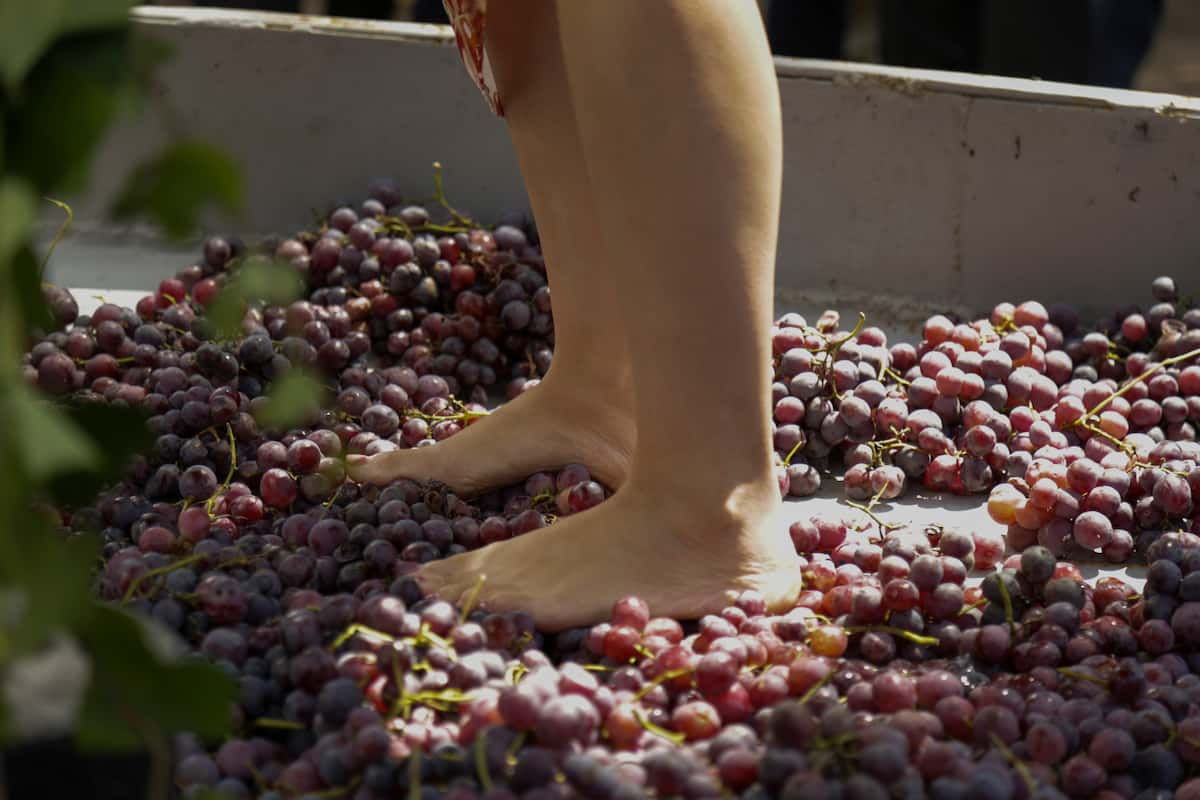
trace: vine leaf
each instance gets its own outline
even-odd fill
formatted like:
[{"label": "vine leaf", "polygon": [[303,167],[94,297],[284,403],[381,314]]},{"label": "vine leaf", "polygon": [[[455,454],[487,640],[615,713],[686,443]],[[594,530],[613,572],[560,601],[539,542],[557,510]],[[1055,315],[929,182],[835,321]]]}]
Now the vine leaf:
[{"label": "vine leaf", "polygon": [[316,412],[320,410],[320,399],[323,392],[323,386],[304,370],[293,368],[273,383],[265,403],[256,414],[257,421],[268,428],[285,430],[312,418]]},{"label": "vine leaf", "polygon": [[86,697],[77,732],[77,743],[86,750],[126,750],[144,746],[147,730],[167,734],[187,730],[205,739],[215,739],[227,734],[236,693],[233,682],[215,667],[195,660],[171,661],[158,655],[149,639],[150,633],[145,626],[158,623],[142,620],[111,606],[97,605],[85,631],[80,632],[87,650],[94,660],[93,681]]},{"label": "vine leaf", "polygon": [[10,177],[0,180],[0,271],[22,244],[25,240],[36,216],[36,196],[31,187],[22,179]]},{"label": "vine leaf", "polygon": [[205,313],[219,338],[233,338],[241,333],[241,322],[248,304],[254,301],[259,301],[269,304],[285,305],[299,297],[302,289],[302,281],[295,269],[285,263],[263,258],[250,259],[237,270],[232,279],[220,292]]},{"label": "vine leaf", "polygon": [[86,31],[125,27],[129,11],[135,3],[131,0],[16,0],[12,2],[6,0],[0,7],[0,79],[11,91],[24,77],[55,39],[63,35]]},{"label": "vine leaf", "polygon": [[119,220],[142,216],[149,217],[162,227],[168,236],[179,238],[187,235],[195,228],[200,212],[209,205],[214,205],[229,213],[239,211],[242,201],[242,182],[240,172],[230,157],[216,148],[198,141],[182,141],[170,146],[163,152],[138,166],[133,172],[113,205],[113,216]]}]

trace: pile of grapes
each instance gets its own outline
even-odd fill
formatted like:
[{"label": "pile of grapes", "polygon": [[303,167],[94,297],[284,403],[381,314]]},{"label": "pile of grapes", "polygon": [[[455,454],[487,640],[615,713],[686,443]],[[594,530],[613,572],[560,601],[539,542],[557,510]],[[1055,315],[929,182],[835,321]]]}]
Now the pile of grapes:
[{"label": "pile of grapes", "polygon": [[[985,320],[928,319],[920,344],[889,343],[881,329],[785,314],[775,327],[774,433],[781,493],[804,497],[839,479],[848,500],[878,521],[879,536],[855,536],[845,520],[818,518],[791,525],[805,586],[794,608],[772,615],[753,591],[698,623],[655,617],[638,597],[617,601],[608,622],[548,637],[523,613],[491,613],[425,598],[412,574],[420,564],[520,535],[603,502],[609,493],[577,464],[474,499],[404,479],[382,489],[346,481],[343,456],[435,445],[486,414],[489,398],[518,396],[549,369],[554,339],[550,294],[535,232],[516,217],[488,230],[453,212],[444,224],[382,185],[359,208],[336,208],[317,230],[266,246],[303,276],[308,296],[284,306],[250,304],[237,339],[221,339],[205,311],[254,256],[235,241],[209,239],[201,262],[184,269],[131,309],[105,304],[85,319],[65,291],[49,290],[63,328],[31,347],[26,376],[50,394],[142,407],[157,441],[94,506],[60,511],[64,531],[99,531],[104,545],[97,594],[150,616],[235,678],[241,692],[226,742],[177,737],[175,781],[185,799],[213,789],[231,798],[409,798],[417,800],[703,797],[983,800],[1200,797],[1200,517],[1193,498],[1200,496],[1200,310],[1181,300],[1171,279],[1156,279],[1150,309],[1122,308],[1107,324],[1087,330],[1070,308],[999,304]],[[933,491],[984,494],[996,531],[894,526],[871,510],[915,482]],[[273,430],[262,421],[271,385],[300,366],[323,374],[329,400],[296,429]],[[1086,584],[1078,565],[1088,559],[1150,563],[1143,594],[1117,577]]]}]

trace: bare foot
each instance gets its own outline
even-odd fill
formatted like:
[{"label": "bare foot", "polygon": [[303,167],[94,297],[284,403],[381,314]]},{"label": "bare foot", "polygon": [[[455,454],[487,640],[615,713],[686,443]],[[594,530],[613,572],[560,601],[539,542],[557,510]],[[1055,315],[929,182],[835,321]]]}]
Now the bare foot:
[{"label": "bare foot", "polygon": [[591,393],[565,381],[558,383],[548,376],[542,383],[449,438],[433,446],[382,453],[373,457],[350,456],[347,464],[350,477],[363,483],[384,484],[400,478],[439,481],[465,497],[491,489],[520,482],[535,472],[560,468],[570,463],[584,463],[595,479],[615,490],[626,479],[635,437],[631,410],[615,405],[611,398],[628,397],[620,392]]},{"label": "bare foot", "polygon": [[688,493],[688,497],[648,493],[632,483],[609,500],[594,509],[509,540],[423,566],[416,576],[425,589],[450,602],[462,602],[485,574],[477,599],[490,611],[522,610],[532,614],[539,628],[550,632],[606,620],[614,601],[634,594],[647,601],[653,615],[690,619],[721,610],[745,588],[761,591],[773,611],[790,606],[800,590],[800,564],[779,512],[781,504],[776,486],[744,486],[722,499],[718,493]]}]

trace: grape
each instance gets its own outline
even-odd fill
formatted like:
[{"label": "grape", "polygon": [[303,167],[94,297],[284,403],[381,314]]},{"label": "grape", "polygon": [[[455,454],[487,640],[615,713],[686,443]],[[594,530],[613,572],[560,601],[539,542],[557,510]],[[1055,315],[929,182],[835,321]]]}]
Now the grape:
[{"label": "grape", "polygon": [[1096,549],[1103,548],[1112,541],[1113,529],[1110,519],[1097,511],[1086,511],[1079,515],[1074,522],[1073,535],[1076,542],[1081,546],[1087,549]]},{"label": "grape", "polygon": [[209,786],[215,786],[221,778],[221,770],[213,759],[203,753],[194,753],[186,757],[179,762],[176,768],[175,775],[177,782],[182,786],[187,787],[196,785]]},{"label": "grape", "polygon": [[634,596],[630,596],[617,601],[612,608],[611,618],[614,625],[623,625],[639,631],[643,630],[650,620],[650,609],[643,599]]},{"label": "grape", "polygon": [[289,469],[293,472],[299,474],[310,474],[316,471],[321,458],[320,448],[312,441],[305,439],[301,439],[292,443],[287,449],[287,461]]},{"label": "grape", "polygon": [[876,706],[883,712],[892,712],[915,707],[917,694],[915,685],[911,679],[898,673],[889,671],[880,673],[871,684],[873,691]]},{"label": "grape", "polygon": [[933,591],[941,583],[943,575],[943,565],[941,560],[931,555],[922,555],[913,560],[909,577],[919,590],[927,592]]},{"label": "grape", "polygon": [[1105,772],[1122,772],[1130,766],[1137,749],[1134,739],[1127,731],[1117,728],[1105,728],[1095,734],[1088,746],[1088,757]]},{"label": "grape", "polygon": [[1170,624],[1175,637],[1176,641],[1189,643],[1200,642],[1200,602],[1190,601],[1179,605],[1171,615]]},{"label": "grape", "polygon": [[1025,743],[1031,757],[1036,761],[1043,764],[1053,765],[1062,761],[1068,752],[1068,744],[1067,739],[1058,725],[1050,721],[1039,721],[1032,725],[1025,734]]},{"label": "grape", "polygon": [[1020,570],[1023,577],[1035,584],[1043,584],[1053,577],[1055,562],[1053,555],[1044,548],[1035,546],[1027,549],[1022,553],[1020,561]]},{"label": "grape", "polygon": [[1192,509],[1192,498],[1189,484],[1186,479],[1178,475],[1169,473],[1162,476],[1156,483],[1153,490],[1153,497],[1155,501],[1168,516],[1180,516],[1185,515]]},{"label": "grape", "polygon": [[324,685],[317,698],[317,706],[318,712],[331,722],[337,723],[345,719],[352,709],[357,706],[362,699],[362,692],[356,683],[346,678],[335,678]]},{"label": "grape", "polygon": [[181,472],[178,481],[180,494],[187,499],[196,500],[204,500],[209,498],[217,491],[218,481],[215,473],[209,467],[201,465],[194,465]]}]

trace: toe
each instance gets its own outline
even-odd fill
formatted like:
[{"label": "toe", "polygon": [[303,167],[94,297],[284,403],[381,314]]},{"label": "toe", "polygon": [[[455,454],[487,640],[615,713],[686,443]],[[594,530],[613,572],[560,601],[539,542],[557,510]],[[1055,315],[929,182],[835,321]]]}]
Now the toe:
[{"label": "toe", "polygon": [[399,450],[380,453],[373,456],[349,455],[346,460],[347,472],[352,479],[364,483],[384,485],[402,478],[407,478],[420,481],[434,477],[431,468],[432,447],[408,450]]},{"label": "toe", "polygon": [[[488,600],[482,592],[478,593],[474,592],[475,584],[471,582],[458,581],[446,584],[437,592],[440,599],[450,602],[460,609],[467,603],[471,602],[473,608],[479,607],[481,599]],[[491,608],[490,601],[484,604]]]},{"label": "toe", "polygon": [[347,473],[351,479],[362,483],[381,484],[390,482],[394,464],[391,453],[382,453],[375,456],[369,456],[352,454],[347,456],[346,463]]},{"label": "toe", "polygon": [[477,556],[478,550],[449,558],[433,561],[422,565],[414,576],[421,588],[428,593],[435,593],[442,599],[456,602],[465,587],[469,588],[474,585],[481,571]]},{"label": "toe", "polygon": [[435,597],[439,599],[450,599],[447,595],[447,589],[453,582],[453,575],[443,570],[430,568],[437,564],[445,562],[433,562],[423,566],[416,572],[412,576],[426,597]]}]

